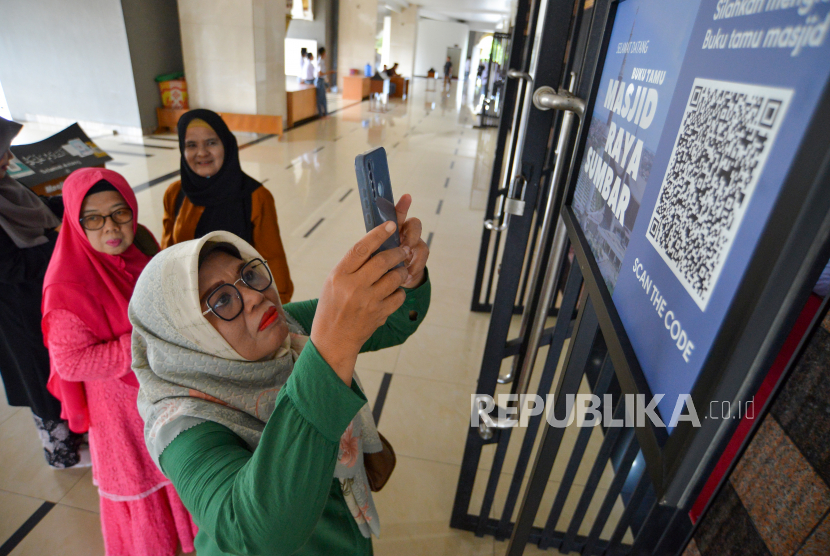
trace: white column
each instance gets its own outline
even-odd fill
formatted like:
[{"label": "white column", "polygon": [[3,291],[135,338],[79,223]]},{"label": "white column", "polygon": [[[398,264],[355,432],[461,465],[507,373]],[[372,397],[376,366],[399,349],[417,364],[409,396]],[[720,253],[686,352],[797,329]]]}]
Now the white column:
[{"label": "white column", "polygon": [[386,15],[383,19],[382,46],[381,57],[381,66],[385,65],[391,68],[392,64],[390,60],[391,46],[391,17]]},{"label": "white column", "polygon": [[342,77],[350,74],[350,69],[359,69],[362,75],[364,66],[368,63],[374,65],[375,55],[375,39],[377,31],[378,9],[378,0],[339,0],[338,51],[337,69],[338,75],[338,86],[342,91],[343,83]]},{"label": "white column", "polygon": [[405,77],[412,78],[414,74],[414,69],[418,22],[418,5],[412,5],[398,13],[393,12],[391,16],[391,31],[390,60],[391,64],[398,63],[398,73]]},{"label": "white column", "polygon": [[284,41],[285,35],[285,0],[178,0],[181,27],[183,57],[191,107],[243,114],[285,115]]},{"label": "white column", "polygon": [[257,114],[276,115],[286,116],[286,98],[285,57],[284,53],[286,32],[286,2],[282,0],[254,0],[254,38]]}]

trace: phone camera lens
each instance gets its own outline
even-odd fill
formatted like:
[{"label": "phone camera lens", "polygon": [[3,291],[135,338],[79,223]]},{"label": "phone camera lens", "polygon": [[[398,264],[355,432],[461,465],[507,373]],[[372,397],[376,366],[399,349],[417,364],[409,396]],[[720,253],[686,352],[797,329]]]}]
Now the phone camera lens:
[{"label": "phone camera lens", "polygon": [[367,166],[370,172],[373,170],[373,165],[371,161],[368,161],[367,164]]}]

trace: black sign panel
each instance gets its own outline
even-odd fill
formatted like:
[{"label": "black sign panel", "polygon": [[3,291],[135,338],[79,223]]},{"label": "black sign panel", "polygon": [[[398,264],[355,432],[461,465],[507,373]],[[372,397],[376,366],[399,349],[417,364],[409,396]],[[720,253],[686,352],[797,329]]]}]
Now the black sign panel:
[{"label": "black sign panel", "polygon": [[[55,183],[55,191],[59,190],[62,179],[79,168],[92,167],[100,167],[112,159],[87,136],[78,124],[74,124],[54,135],[37,143],[11,146],[11,150],[14,156],[8,171],[9,176],[32,189],[49,182]],[[55,192],[54,191],[42,191],[47,194]]]}]

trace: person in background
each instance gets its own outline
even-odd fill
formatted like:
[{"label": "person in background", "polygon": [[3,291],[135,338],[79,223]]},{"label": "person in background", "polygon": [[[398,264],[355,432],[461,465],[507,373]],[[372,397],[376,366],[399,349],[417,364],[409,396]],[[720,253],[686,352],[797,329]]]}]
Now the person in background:
[{"label": "person in background", "polygon": [[471,59],[467,58],[465,62],[465,81],[469,78],[471,67]]},{"label": "person in background", "polygon": [[443,84],[444,88],[448,89],[451,87],[452,71],[452,64],[451,57],[448,55],[446,61],[444,65],[444,80]]},{"label": "person in background", "polygon": [[301,50],[300,73],[298,76],[298,83],[305,83],[305,77],[304,79],[306,69],[307,57],[307,50],[304,46]]},{"label": "person in background", "polygon": [[429,254],[418,219],[405,219],[412,198],[404,194],[396,207],[402,246],[370,256],[397,228],[391,221],[367,234],[348,251],[329,275],[319,299],[281,305],[266,265],[251,245],[221,231],[161,253],[141,275],[128,311],[135,328],[133,367],[140,382],[139,410],[146,423],[146,442],[154,459],[176,486],[200,529],[195,543],[199,556],[222,556],[227,554],[316,556],[372,554],[371,534],[380,535],[380,523],[370,490],[363,454],[379,452],[383,446],[354,367],[358,353],[399,345],[418,329],[429,308],[430,286],[425,266]]},{"label": "person in background", "polygon": [[[383,80],[388,80],[393,76],[390,72],[391,70],[385,65],[383,65],[383,69],[378,73],[378,77]],[[396,91],[396,84],[391,82],[388,83],[389,91],[389,95],[394,95]]]},{"label": "person in background", "polygon": [[306,59],[303,68],[303,81],[307,84],[314,85],[315,81],[315,72],[316,70],[312,52],[308,52],[306,55]]},{"label": "person in background", "polygon": [[181,153],[181,180],[171,183],[164,195],[163,235],[161,244],[163,249],[181,242],[201,237],[215,230],[229,231],[251,243],[269,262],[282,302],[290,301],[294,288],[281,239],[274,197],[262,184],[243,172],[240,165],[237,140],[217,113],[207,110],[199,109],[190,111],[181,117],[178,123],[179,144]]},{"label": "person in background", "polygon": [[389,77],[395,77],[400,75],[397,71],[398,65],[397,61],[396,63],[394,63],[392,67],[387,70],[387,73]]},{"label": "person in background", "polygon": [[41,328],[41,308],[43,281],[58,235],[56,231],[63,213],[63,202],[61,196],[41,198],[7,174],[12,157],[10,144],[23,125],[0,117],[0,370],[9,406],[30,407],[43,446],[46,462],[56,469],[88,464],[88,452],[82,463],[80,447],[84,436],[72,432],[65,420],[61,418],[61,403],[46,389],[50,371],[49,356],[44,343]]},{"label": "person in background", "polygon": [[328,87],[327,80],[328,75],[334,74],[334,71],[328,71],[326,63],[326,48],[321,46],[318,50],[318,57],[316,65],[315,77],[316,79],[315,84],[317,88],[317,102],[318,114],[322,117],[328,116],[326,93]]},{"label": "person in background", "polygon": [[138,382],[131,368],[131,342],[132,328],[127,315],[128,304],[139,275],[159,248],[152,234],[138,223],[137,201],[131,188],[121,175],[106,169],[84,168],[70,174],[63,186],[65,210],[60,234],[44,280],[43,295],[43,331],[51,361],[50,390],[63,402],[73,429],[88,427],[94,484],[98,486],[103,537],[107,556],[176,556],[179,543],[184,552],[192,552],[195,526],[172,485],[154,465],[144,443],[143,424],[137,408]]}]

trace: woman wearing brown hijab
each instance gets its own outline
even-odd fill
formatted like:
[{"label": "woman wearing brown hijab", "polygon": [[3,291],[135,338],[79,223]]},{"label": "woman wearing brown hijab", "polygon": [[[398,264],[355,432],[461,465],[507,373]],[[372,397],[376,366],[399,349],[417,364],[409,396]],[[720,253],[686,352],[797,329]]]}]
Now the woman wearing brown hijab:
[{"label": "woman wearing brown hijab", "polygon": [[165,192],[162,249],[181,242],[201,237],[213,231],[231,232],[253,245],[267,260],[282,302],[290,301],[294,289],[280,235],[274,198],[263,185],[243,172],[240,165],[238,143],[219,114],[208,110],[198,109],[187,112],[178,122],[179,143],[181,154],[181,180],[171,184]]}]

